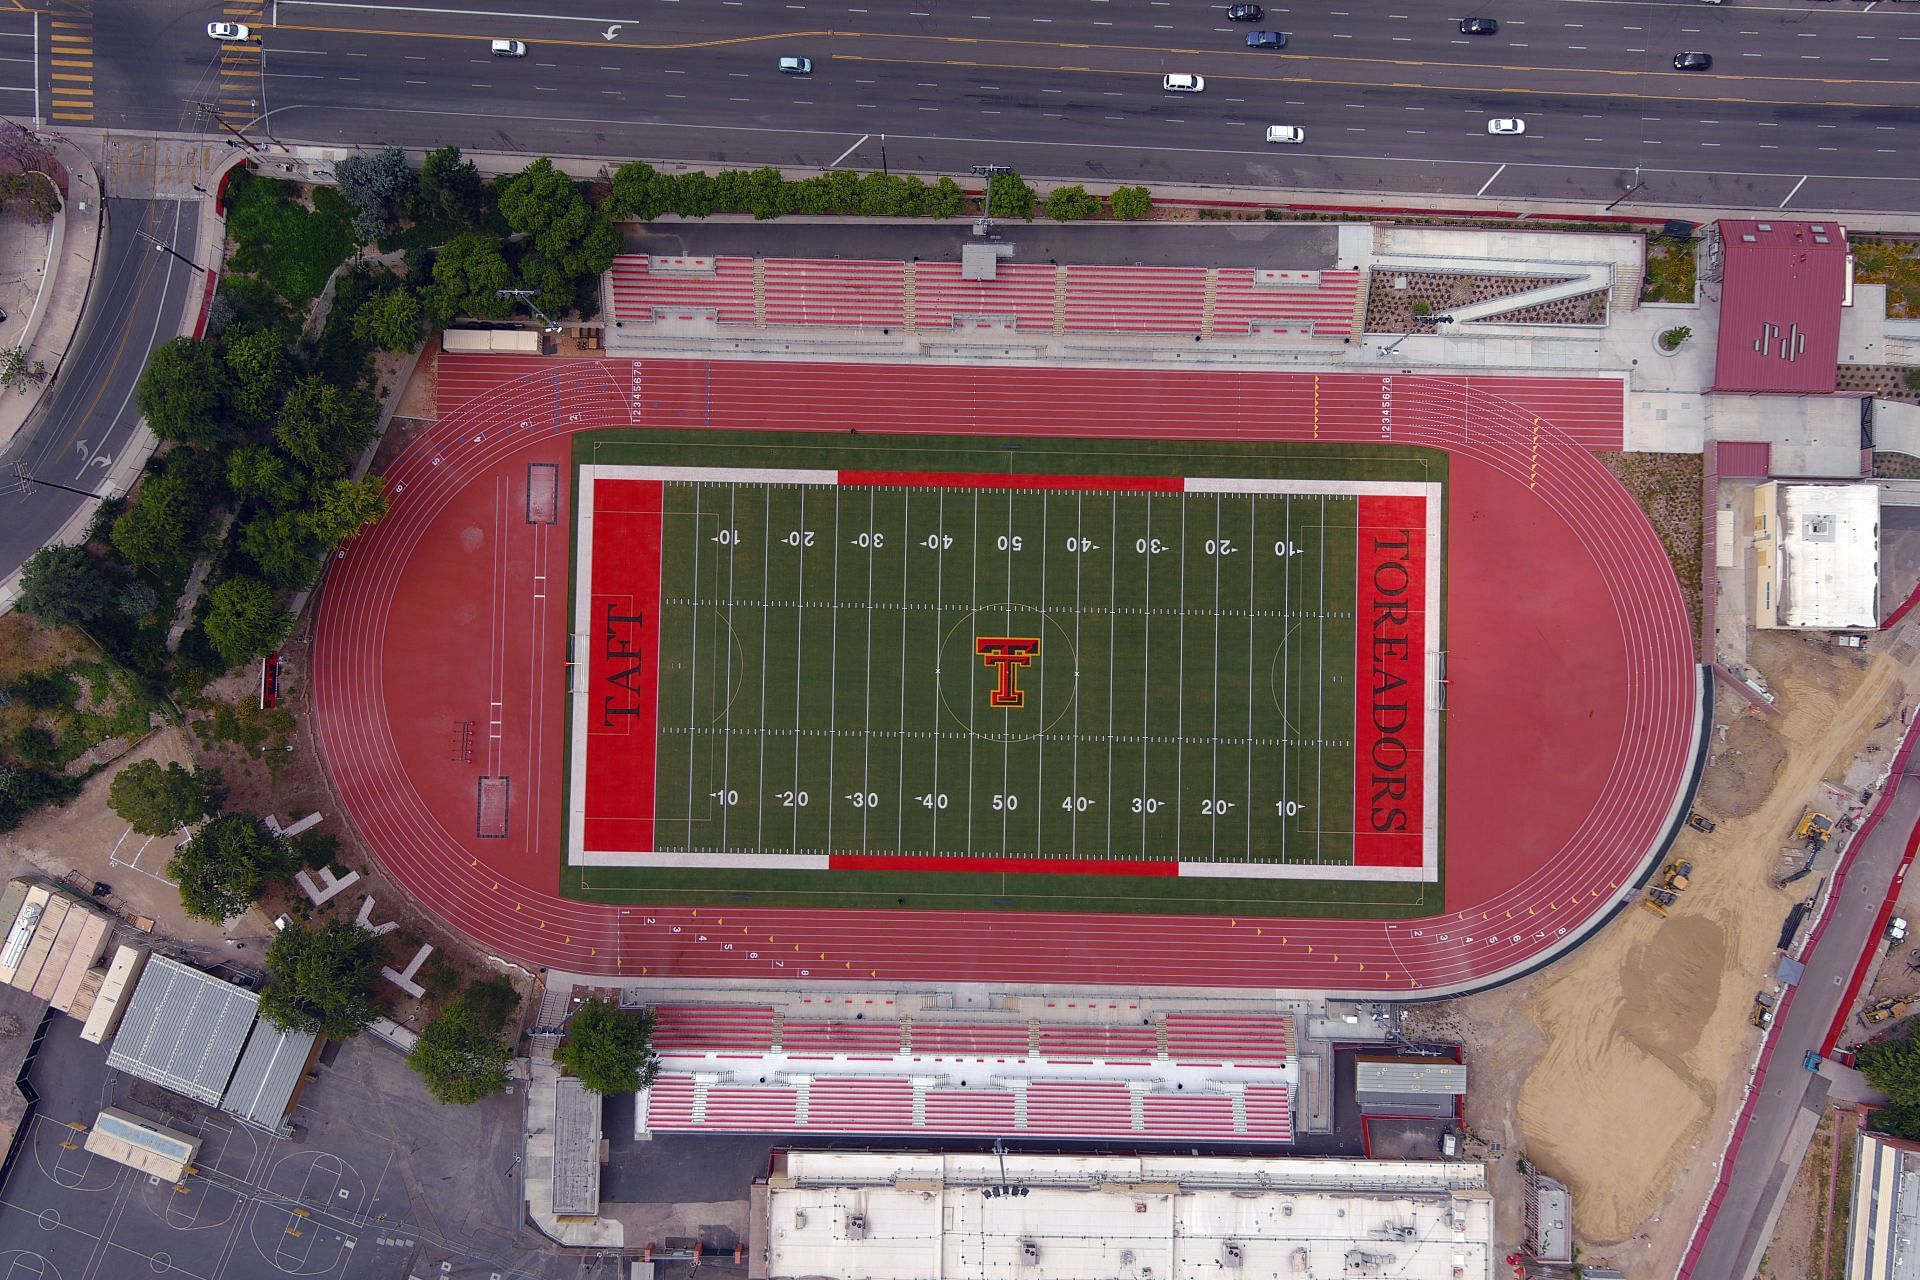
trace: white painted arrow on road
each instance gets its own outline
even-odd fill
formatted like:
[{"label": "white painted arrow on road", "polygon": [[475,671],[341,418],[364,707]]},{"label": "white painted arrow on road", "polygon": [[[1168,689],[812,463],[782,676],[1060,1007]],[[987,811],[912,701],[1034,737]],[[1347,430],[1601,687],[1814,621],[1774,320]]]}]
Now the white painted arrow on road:
[{"label": "white painted arrow on road", "polygon": [[619,23],[608,27],[602,34],[604,40],[612,41],[623,27]]}]

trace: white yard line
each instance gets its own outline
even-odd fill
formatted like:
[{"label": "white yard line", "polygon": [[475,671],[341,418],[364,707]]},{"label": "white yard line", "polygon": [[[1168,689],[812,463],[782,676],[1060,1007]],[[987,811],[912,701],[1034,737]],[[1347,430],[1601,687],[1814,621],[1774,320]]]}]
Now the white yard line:
[{"label": "white yard line", "polygon": [[[1037,676],[1036,708],[1038,725],[1035,785],[1036,834],[1034,852],[1039,853],[1044,847],[1044,818],[1048,810],[1045,800],[1044,775],[1046,722],[1045,705],[1045,663],[1038,661],[1040,669]],[[1039,605],[1040,620],[1035,633],[1043,638],[1046,621],[1049,494],[1041,491],[1042,529],[1039,550],[1041,566]]]},{"label": "white yard line", "polygon": [[[904,824],[907,802],[904,781],[905,762],[908,746],[905,736],[906,704],[907,700],[908,626],[911,610],[900,609],[901,624],[900,684],[899,693],[900,736],[897,755],[897,832],[894,852],[902,851],[905,847]],[[907,602],[911,559],[911,488],[903,490],[901,543],[903,571],[901,601]],[[936,610],[936,635],[938,630]],[[934,783],[937,788],[937,772]]]},{"label": "white yard line", "polygon": [[1116,853],[1113,837],[1113,819],[1115,808],[1113,801],[1113,749],[1115,712],[1118,682],[1114,675],[1113,656],[1116,642],[1118,561],[1120,550],[1117,521],[1118,495],[1110,495],[1110,553],[1109,557],[1110,589],[1108,613],[1109,631],[1109,645],[1107,653],[1109,704],[1107,722],[1106,815],[1106,851],[1109,858]]},{"label": "white yard line", "polygon": [[[792,851],[797,853],[799,845],[800,795],[800,760],[802,743],[800,706],[804,684],[804,608],[796,615],[794,721],[794,749],[788,806],[793,816]],[[804,570],[806,555],[805,537],[806,525],[805,509],[806,487],[798,489],[800,505],[796,526],[800,534],[796,548],[798,560],[795,576],[795,597],[804,603]]]},{"label": "white yard line", "polygon": [[[1291,794],[1295,787],[1290,771],[1293,728],[1290,711],[1291,680],[1290,675],[1290,649],[1294,638],[1292,624],[1291,571],[1294,557],[1290,555],[1284,559],[1282,593],[1281,655],[1277,670],[1280,684],[1281,754],[1279,771],[1283,790]],[[1283,525],[1285,541],[1292,542],[1292,496],[1285,498]],[[1288,842],[1288,820],[1281,814],[1280,839],[1283,861],[1291,861],[1291,851]]]},{"label": "white yard line", "polygon": [[1260,500],[1256,497],[1249,504],[1249,551],[1248,636],[1248,712],[1246,742],[1246,793],[1247,813],[1246,862],[1254,862],[1253,811],[1256,803],[1253,780],[1254,739],[1255,641],[1257,621],[1252,615],[1257,601],[1256,569],[1259,561],[1257,519]]},{"label": "white yard line", "polygon": [[1149,728],[1149,703],[1151,687],[1151,577],[1153,526],[1152,521],[1152,494],[1148,493],[1146,504],[1146,550],[1143,554],[1144,563],[1142,577],[1144,615],[1142,622],[1142,663],[1143,675],[1141,736],[1143,741],[1141,768],[1141,857],[1146,857],[1148,849],[1147,824],[1150,797],[1148,765],[1149,750],[1144,744]]},{"label": "white yard line", "polygon": [[[1325,548],[1328,534],[1327,499],[1323,496],[1320,500],[1321,511],[1320,528],[1320,562],[1318,578],[1318,611],[1317,724],[1315,738],[1316,790],[1315,863],[1324,863],[1323,845],[1326,822],[1324,802],[1324,755],[1325,678]],[[1356,504],[1356,540],[1358,536],[1357,509]]]},{"label": "white yard line", "polygon": [[[729,641],[737,634],[734,629],[734,608],[735,554],[739,540],[737,522],[737,486],[728,486],[728,520],[733,536],[728,548],[727,585],[727,622]],[[730,785],[731,710],[732,706],[731,673],[733,646],[728,643],[724,670],[725,682],[721,693],[724,699],[723,714],[721,791],[727,791]],[[719,848],[730,849],[728,827],[731,807],[722,796]]]},{"label": "white yard line", "polygon": [[755,852],[764,850],[764,820],[767,796],[765,781],[767,745],[767,639],[770,626],[769,612],[771,553],[771,487],[764,489],[763,547],[762,633],[760,641],[761,663],[759,704],[761,723],[757,793]]},{"label": "white yard line", "polygon": [[[944,570],[945,548],[936,549],[936,589],[933,643],[934,675],[933,685],[932,726],[934,730],[931,793],[935,798],[929,853],[938,854],[939,796],[942,792],[939,764],[939,731],[943,705],[941,654],[942,637],[940,629],[944,611]],[[939,493],[937,515],[940,537],[944,538],[944,503],[946,494],[943,488]]]},{"label": "white yard line", "polygon": [[1176,830],[1173,850],[1175,858],[1184,857],[1183,823],[1186,794],[1184,788],[1184,716],[1186,616],[1187,601],[1186,588],[1188,551],[1187,520],[1189,501],[1183,492],[1180,498],[1180,536],[1179,553],[1180,569],[1178,593],[1179,609],[1178,613],[1179,643],[1176,675],[1177,687],[1175,747],[1176,759],[1176,779],[1174,809]]},{"label": "white yard line", "polygon": [[[868,548],[868,567],[866,601],[866,642],[863,666],[863,681],[865,701],[863,720],[861,803],[857,807],[861,817],[861,850],[864,854],[869,848],[868,832],[870,820],[870,808],[865,798],[869,793],[871,761],[873,637],[872,633],[874,604],[873,593],[875,547],[870,536]],[[868,534],[876,530],[874,490],[869,488]],[[907,611],[903,608],[901,612],[904,618]]]},{"label": "white yard line", "polygon": [[[692,826],[694,821],[695,751],[699,735],[697,731],[698,649],[700,526],[702,487],[697,480],[693,485],[695,501],[690,542],[693,571],[689,605],[690,625],[689,658],[690,667],[687,802],[687,848],[692,849]],[[667,540],[663,532],[662,546]]]},{"label": "white yard line", "polygon": [[[1011,813],[1006,799],[1009,795],[1011,716],[1001,722],[1002,761],[1003,766],[1000,796],[1002,795],[1000,855],[1006,856],[1008,849],[1008,835]],[[1005,591],[1006,595],[1005,621],[1002,634],[1009,635],[1012,630],[1013,582],[1014,490],[1008,489],[1007,494]]]},{"label": "white yard line", "polygon": [[[1075,577],[1074,661],[1075,665],[1074,708],[1074,726],[1072,746],[1072,785],[1075,795],[1079,794],[1078,756],[1080,741],[1080,715],[1083,702],[1078,686],[1081,634],[1081,594],[1085,554],[1084,521],[1084,493],[1076,495],[1075,535],[1080,549],[1074,557]],[[1076,804],[1070,813],[1069,856],[1077,856],[1077,830],[1079,810]]]},{"label": "white yard line", "polygon": [[[1219,819],[1218,802],[1220,795],[1218,750],[1219,728],[1219,707],[1220,581],[1225,557],[1220,553],[1220,537],[1222,526],[1222,499],[1216,494],[1216,554],[1214,558],[1215,576],[1213,606],[1213,656],[1211,665],[1213,677],[1212,704],[1213,715],[1211,731],[1213,739],[1211,793],[1217,799],[1210,831],[1210,861],[1217,860]],[[1250,806],[1250,796],[1246,802]]]},{"label": "white yard line", "polygon": [[832,851],[832,827],[837,797],[835,762],[837,738],[837,686],[839,601],[838,586],[839,551],[842,540],[840,513],[840,500],[844,490],[837,485],[833,490],[834,506],[831,537],[833,552],[830,592],[831,615],[829,681],[830,689],[828,747],[828,768],[823,799],[827,813],[824,852],[830,855]]},{"label": "white yard line", "polygon": [[[972,653],[965,653],[961,659],[967,664],[968,712],[967,828],[965,850],[969,855],[973,853],[974,795],[974,750],[976,739],[974,735],[977,697],[971,695],[972,681]],[[973,518],[971,544],[970,593],[969,617],[978,610],[979,510],[979,491],[973,493]]]}]

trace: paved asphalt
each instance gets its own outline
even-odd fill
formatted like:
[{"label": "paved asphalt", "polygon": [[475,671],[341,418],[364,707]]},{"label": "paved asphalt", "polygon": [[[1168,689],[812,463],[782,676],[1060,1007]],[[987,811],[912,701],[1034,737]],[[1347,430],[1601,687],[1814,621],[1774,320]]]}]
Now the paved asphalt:
[{"label": "paved asphalt", "polygon": [[[94,124],[117,129],[178,129],[218,96],[243,115],[257,97],[265,125],[284,141],[371,142],[752,164],[881,166],[881,133],[891,168],[944,174],[995,161],[1041,177],[1555,198],[1604,203],[1634,189],[1626,207],[1697,202],[1819,209],[1920,209],[1913,45],[1920,42],[1920,3],[1733,0],[1718,7],[1684,0],[1501,0],[1484,8],[1502,22],[1498,35],[1469,39],[1456,29],[1462,9],[1398,0],[1337,10],[1294,1],[1255,25],[1290,33],[1285,52],[1250,51],[1221,4],[1194,0],[925,0],[925,10],[864,0],[772,4],[761,0],[561,0],[551,11],[450,0],[416,6],[344,0],[268,0],[257,88],[218,88],[221,47],[203,34],[217,3],[135,0],[95,12]],[[1159,77],[1172,70],[1204,74],[1207,90],[1193,95],[1163,93]],[[1697,49],[1715,55],[1711,72],[1676,73],[1672,55]],[[1303,146],[1265,145],[1268,123],[1303,125]],[[525,39],[525,59],[490,58],[487,37]],[[1487,119],[1524,117],[1525,137],[1488,137]],[[812,57],[812,77],[780,76],[781,54]]]},{"label": "paved asphalt", "polygon": [[1768,1243],[1769,1211],[1782,1186],[1792,1181],[1795,1170],[1784,1161],[1790,1132],[1801,1111],[1820,1112],[1831,1086],[1826,1076],[1807,1073],[1801,1066],[1806,1051],[1820,1047],[1853,969],[1876,926],[1878,910],[1920,814],[1920,755],[1914,755],[1897,781],[1898,789],[1881,821],[1852,848],[1848,873],[1817,946],[1805,957],[1806,971],[1784,1016],[1778,1019],[1772,1032],[1773,1050],[1731,1178],[1690,1280],[1742,1280],[1751,1275]]},{"label": "paved asphalt", "polygon": [[134,234],[136,228],[165,241],[190,260],[196,255],[196,207],[175,201],[110,200],[98,274],[79,335],[58,378],[33,419],[0,455],[0,578],[7,576],[61,529],[77,508],[92,501],[76,491],[101,492],[111,463],[130,443],[139,417],[133,398],[137,380],[151,349],[176,334],[188,289],[200,286],[201,274]]}]

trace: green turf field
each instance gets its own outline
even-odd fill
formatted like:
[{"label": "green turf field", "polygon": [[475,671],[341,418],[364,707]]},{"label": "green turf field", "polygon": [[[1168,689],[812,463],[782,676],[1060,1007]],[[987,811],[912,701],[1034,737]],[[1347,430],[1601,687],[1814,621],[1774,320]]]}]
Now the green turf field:
[{"label": "green turf field", "polygon": [[[1229,912],[1402,916],[1436,909],[1443,884],[1342,880],[1352,846],[1355,515],[1353,498],[1329,493],[1184,493],[681,480],[665,486],[654,846],[659,852],[763,858],[768,866],[568,865],[561,876],[567,893],[606,901]],[[581,437],[574,461],[602,465],[1335,480],[1445,481],[1445,456],[1414,448],[1204,443],[729,435],[630,431]],[[1176,857],[1185,862],[1265,865],[1293,878],[1152,879],[1087,873],[1098,865]],[[952,869],[799,871],[782,857],[863,854],[949,859]],[[1021,705],[992,706],[1000,675],[975,650],[996,636],[1040,643],[1016,674]],[[965,870],[969,858],[1057,861],[1060,875]]]},{"label": "green turf field", "polygon": [[[656,850],[693,852],[874,853],[970,858],[1250,860],[1345,865],[1351,847],[1355,500],[1329,495],[1027,491],[679,482],[666,484]],[[992,705],[1000,674],[976,653],[981,638],[1039,642],[1018,672],[1014,707]]]}]

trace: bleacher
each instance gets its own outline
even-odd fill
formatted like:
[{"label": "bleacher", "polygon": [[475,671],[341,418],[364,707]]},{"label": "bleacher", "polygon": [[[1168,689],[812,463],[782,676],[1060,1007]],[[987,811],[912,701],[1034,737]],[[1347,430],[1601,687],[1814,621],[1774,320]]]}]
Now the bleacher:
[{"label": "bleacher", "polygon": [[1172,1014],[1165,1019],[1168,1056],[1178,1062],[1202,1065],[1284,1064],[1292,1054],[1292,1020],[1284,1015],[1206,1015]]},{"label": "bleacher", "polygon": [[1026,1056],[1030,1051],[1030,1031],[1025,1025],[999,1024],[943,1024],[914,1020],[910,1029],[911,1050],[915,1055],[1006,1056]]},{"label": "bleacher", "polygon": [[902,1133],[914,1130],[913,1085],[905,1078],[822,1079],[813,1080],[809,1092],[807,1129],[822,1132]]},{"label": "bleacher", "polygon": [[1353,335],[1357,297],[1363,280],[1361,271],[1328,271],[1312,272],[1222,268],[1217,273],[1212,322],[1214,338],[1247,336],[1256,326],[1308,321],[1315,337],[1344,338]]},{"label": "bleacher", "polygon": [[994,281],[962,280],[960,263],[919,262],[915,271],[915,321],[920,329],[964,326],[968,317],[1010,316],[1018,330],[1047,332],[1053,329],[1057,268],[1051,265],[1000,262]]},{"label": "bleacher", "polygon": [[664,1005],[653,1008],[654,1026],[651,1043],[656,1053],[665,1054],[734,1051],[768,1052],[772,1050],[776,1014],[772,1008],[731,1006]]},{"label": "bleacher", "polygon": [[740,256],[705,258],[634,255],[617,255],[610,271],[614,320],[645,323],[659,318],[690,317],[710,312],[719,323],[752,325],[755,320],[753,258]]},{"label": "bleacher", "polygon": [[825,1054],[860,1054],[893,1055],[903,1052],[901,1024],[893,1022],[786,1020],[782,1026],[780,1047],[786,1053],[796,1055]]},{"label": "bleacher", "polygon": [[764,322],[770,326],[901,327],[905,322],[905,264],[898,261],[769,258],[764,260]]},{"label": "bleacher", "polygon": [[1204,268],[1076,265],[1063,268],[1066,274],[1065,328],[1077,332],[1199,333],[1203,328],[1206,274]]},{"label": "bleacher", "polygon": [[1158,1052],[1157,1035],[1151,1026],[1115,1027],[1099,1025],[1043,1025],[1038,1028],[1038,1056],[1052,1060],[1075,1061],[1145,1062],[1154,1059]]}]

